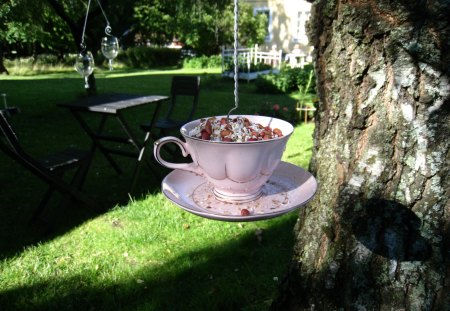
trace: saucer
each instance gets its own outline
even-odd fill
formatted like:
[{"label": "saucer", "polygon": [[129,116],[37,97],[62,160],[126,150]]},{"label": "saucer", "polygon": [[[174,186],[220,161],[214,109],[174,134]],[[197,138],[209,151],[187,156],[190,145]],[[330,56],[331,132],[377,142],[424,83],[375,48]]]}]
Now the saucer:
[{"label": "saucer", "polygon": [[[299,167],[286,162],[280,162],[277,168],[262,189],[262,195],[257,199],[253,201],[245,203],[231,203],[218,200],[213,193],[213,187],[204,177],[191,172],[177,169],[168,174],[162,182],[162,192],[168,199],[183,209],[198,216],[216,220],[241,222],[261,220],[276,217],[292,211],[304,205],[314,197],[317,189],[317,183],[315,178],[310,173]],[[242,216],[241,209],[246,209],[250,215]]]}]

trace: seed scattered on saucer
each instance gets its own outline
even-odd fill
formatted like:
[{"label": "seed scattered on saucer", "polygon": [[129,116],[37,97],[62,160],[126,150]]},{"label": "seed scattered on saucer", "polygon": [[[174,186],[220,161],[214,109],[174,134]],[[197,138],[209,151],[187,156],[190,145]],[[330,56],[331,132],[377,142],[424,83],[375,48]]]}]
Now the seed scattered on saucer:
[{"label": "seed scattered on saucer", "polygon": [[244,209],[241,210],[241,216],[249,216],[250,214],[249,210],[248,210],[244,208]]}]

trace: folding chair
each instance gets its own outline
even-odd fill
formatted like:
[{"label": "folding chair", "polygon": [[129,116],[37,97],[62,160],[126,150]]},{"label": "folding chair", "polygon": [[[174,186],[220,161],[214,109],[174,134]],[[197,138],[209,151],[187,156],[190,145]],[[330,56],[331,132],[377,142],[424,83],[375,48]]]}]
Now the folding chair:
[{"label": "folding chair", "polygon": [[[70,148],[48,156],[40,160],[35,159],[22,148],[16,135],[6,117],[6,112],[0,109],[0,127],[4,137],[0,137],[0,149],[8,156],[17,162],[46,183],[49,187],[32,216],[30,222],[34,222],[43,211],[46,205],[55,191],[60,192],[64,197],[63,203],[67,199],[71,199],[94,209],[97,207],[92,200],[80,191],[86,175],[90,162],[90,153],[86,151]],[[64,174],[70,170],[75,170],[71,181],[68,185],[63,179]]]},{"label": "folding chair", "polygon": [[7,97],[6,99],[7,94],[5,93],[1,93],[3,94],[0,94],[3,99],[3,104],[4,108],[2,108],[3,112],[8,116],[10,116],[14,114],[16,114],[20,112],[20,109],[17,107],[12,107],[8,106],[7,101]]},{"label": "folding chair", "polygon": [[[192,120],[198,104],[199,99],[200,81],[200,76],[173,76],[171,84],[170,98],[170,102],[166,116],[161,119],[157,119],[157,113],[154,113],[152,118],[149,122],[141,124],[141,128],[145,133],[144,142],[139,154],[138,160],[138,164],[134,173],[134,177],[130,188],[130,192],[133,190],[139,174],[141,165],[147,145],[151,139],[155,140],[166,135],[170,132],[178,129],[186,123]],[[176,111],[176,114],[185,116],[186,118],[174,119],[173,116]],[[174,157],[175,151],[168,150]],[[150,169],[155,172],[155,170],[149,165]],[[190,107],[186,107],[185,103],[188,103]],[[158,175],[160,169],[155,173]],[[155,133],[155,129],[158,131]]]},{"label": "folding chair", "polygon": [[[154,133],[153,129],[157,129],[158,131],[154,138],[159,138],[168,134],[168,132],[176,130],[186,123],[192,120],[198,104],[200,87],[200,76],[174,76],[172,79],[170,97],[170,104],[166,116],[162,119],[156,121],[155,124],[147,123],[141,125],[142,130],[148,133],[149,132]],[[173,119],[173,116],[177,108],[185,108],[176,106],[181,104],[181,102],[185,103],[187,101],[190,106],[186,114],[184,109],[183,112],[184,118]]]}]

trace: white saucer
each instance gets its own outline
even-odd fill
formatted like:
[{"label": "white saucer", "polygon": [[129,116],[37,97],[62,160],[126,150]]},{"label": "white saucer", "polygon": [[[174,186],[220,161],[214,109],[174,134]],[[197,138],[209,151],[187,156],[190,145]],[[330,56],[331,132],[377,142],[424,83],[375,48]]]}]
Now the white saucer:
[{"label": "white saucer", "polygon": [[[317,183],[315,178],[310,173],[299,167],[289,163],[281,162],[269,180],[263,187],[263,192],[262,196],[254,201],[245,203],[229,203],[220,201],[215,198],[211,184],[202,176],[187,171],[179,170],[175,170],[166,176],[162,182],[162,191],[168,199],[183,209],[189,212],[199,216],[211,219],[226,221],[236,221],[240,222],[261,220],[276,217],[294,210],[306,204],[315,195],[317,188]],[[251,215],[241,216],[241,209],[247,209]]]}]

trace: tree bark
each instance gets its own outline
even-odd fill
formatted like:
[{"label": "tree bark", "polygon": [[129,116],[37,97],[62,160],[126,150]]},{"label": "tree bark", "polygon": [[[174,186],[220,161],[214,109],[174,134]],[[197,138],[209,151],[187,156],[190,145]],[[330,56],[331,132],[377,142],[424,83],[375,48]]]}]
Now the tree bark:
[{"label": "tree bark", "polygon": [[0,42],[0,74],[4,74],[9,75],[9,73],[7,69],[4,65],[4,61],[3,52],[2,44]]},{"label": "tree bark", "polygon": [[319,184],[319,190],[314,200],[300,212],[295,230],[296,242],[290,271],[280,287],[280,294],[271,306],[273,310],[450,310],[450,201],[449,162],[450,130],[450,87],[449,80],[450,48],[449,1],[386,1],[317,0],[313,4],[309,28],[309,36],[315,50],[315,64],[319,102],[315,118],[314,149],[310,167]]}]

